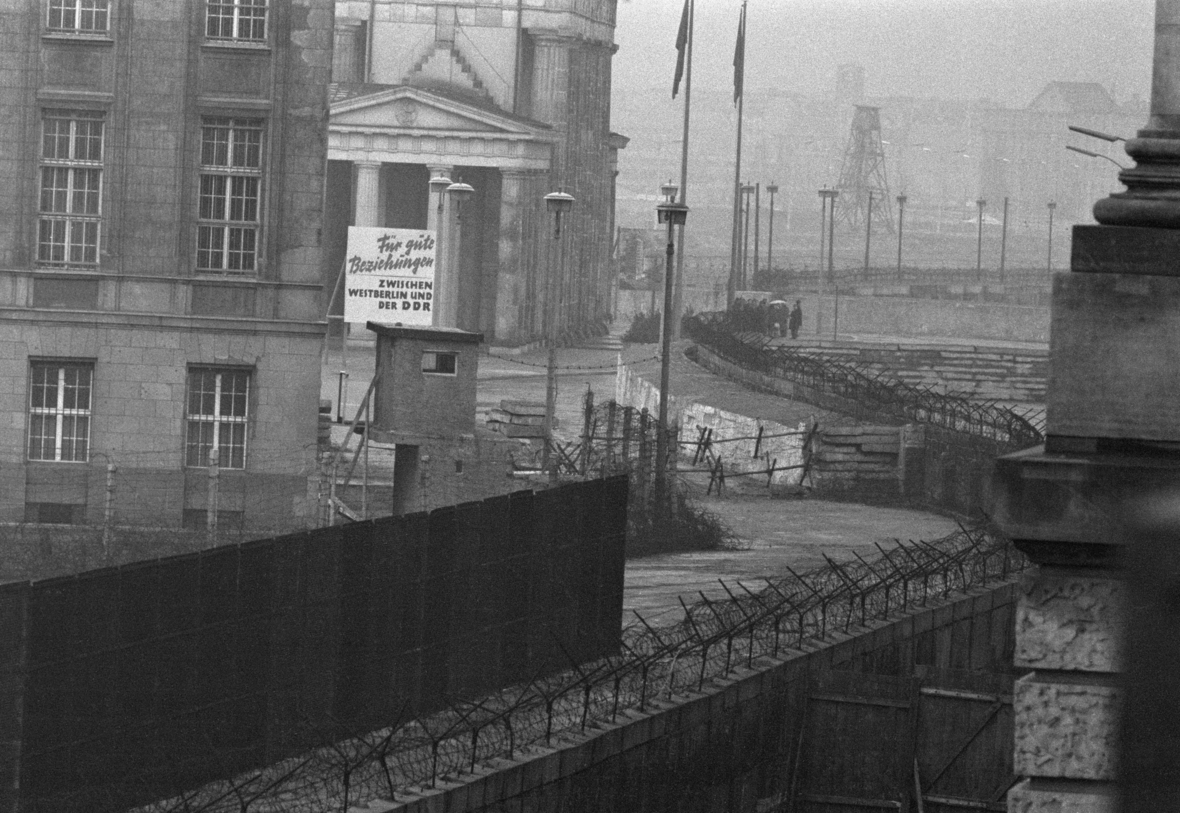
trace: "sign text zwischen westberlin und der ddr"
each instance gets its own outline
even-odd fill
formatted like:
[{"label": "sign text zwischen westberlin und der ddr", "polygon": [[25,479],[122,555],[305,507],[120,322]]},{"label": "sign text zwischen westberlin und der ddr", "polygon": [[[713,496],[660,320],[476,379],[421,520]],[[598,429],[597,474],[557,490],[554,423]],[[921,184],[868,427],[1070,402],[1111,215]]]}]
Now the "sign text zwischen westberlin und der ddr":
[{"label": "sign text zwischen westberlin und der ddr", "polygon": [[345,301],[344,321],[362,324],[368,321],[414,325],[432,325],[433,313],[437,240],[435,232],[426,230],[349,226],[344,273]]}]

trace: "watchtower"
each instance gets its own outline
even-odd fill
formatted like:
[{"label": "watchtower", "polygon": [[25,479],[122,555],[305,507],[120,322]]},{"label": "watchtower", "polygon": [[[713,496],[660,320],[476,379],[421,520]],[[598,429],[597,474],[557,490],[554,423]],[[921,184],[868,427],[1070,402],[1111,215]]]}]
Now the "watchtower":
[{"label": "watchtower", "polygon": [[885,170],[885,158],[881,136],[879,107],[856,105],[850,136],[844,155],[837,189],[839,193],[835,212],[836,222],[846,224],[853,231],[871,214],[871,225],[881,226],[891,234],[894,230],[889,190]]}]

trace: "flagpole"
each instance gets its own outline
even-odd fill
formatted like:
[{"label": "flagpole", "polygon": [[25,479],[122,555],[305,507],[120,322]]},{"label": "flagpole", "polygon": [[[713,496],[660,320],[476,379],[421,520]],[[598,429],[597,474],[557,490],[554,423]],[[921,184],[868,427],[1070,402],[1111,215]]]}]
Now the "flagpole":
[{"label": "flagpole", "polygon": [[[685,86],[679,202],[686,205],[691,93],[693,36],[695,5],[694,0],[688,0],[688,24],[686,50]],[[680,338],[680,318],[683,308],[685,241],[685,225],[681,224],[678,229],[676,265],[674,283],[674,293],[670,331],[673,340]]]},{"label": "flagpole", "polygon": [[735,92],[738,111],[735,169],[733,191],[733,221],[731,239],[731,260],[727,290],[727,308],[732,308],[736,290],[736,277],[740,236],[740,185],[742,134],[744,95],[744,46],[746,11],[746,2],[743,0],[738,37],[738,47],[735,51]]}]

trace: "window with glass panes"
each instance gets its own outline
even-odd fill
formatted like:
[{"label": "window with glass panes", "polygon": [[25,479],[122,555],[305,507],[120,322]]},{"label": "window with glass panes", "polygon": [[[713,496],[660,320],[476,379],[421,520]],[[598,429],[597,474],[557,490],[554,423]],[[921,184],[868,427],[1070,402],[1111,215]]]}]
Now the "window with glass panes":
[{"label": "window with glass panes", "polygon": [[219,467],[227,468],[245,468],[250,373],[244,370],[205,368],[194,368],[189,371],[188,382],[186,452],[186,466],[209,466],[211,452],[215,451]]},{"label": "window with glass panes", "polygon": [[205,118],[202,125],[199,191],[199,217],[197,239],[197,270],[230,273],[247,273],[257,270],[258,257],[262,176],[263,121],[258,119],[222,118]]},{"label": "window with glass panes", "polygon": [[101,208],[104,128],[105,113],[90,111],[44,110],[42,117],[42,142],[38,238],[38,263],[44,265],[96,265],[99,260],[102,215]]},{"label": "window with glass panes", "polygon": [[93,367],[89,364],[71,364],[56,362],[35,363],[31,366],[30,387],[28,455],[30,461],[87,461],[89,452]]},{"label": "window with glass panes", "polygon": [[207,0],[206,37],[213,39],[253,41],[265,41],[268,9],[268,0]]},{"label": "window with glass panes", "polygon": [[47,26],[50,31],[82,33],[104,33],[108,31],[109,13],[109,0],[49,0]]}]

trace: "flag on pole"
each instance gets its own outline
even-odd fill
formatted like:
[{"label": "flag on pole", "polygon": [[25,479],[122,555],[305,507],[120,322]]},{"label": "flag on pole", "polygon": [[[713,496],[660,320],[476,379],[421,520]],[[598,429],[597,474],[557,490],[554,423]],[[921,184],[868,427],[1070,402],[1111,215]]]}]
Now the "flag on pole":
[{"label": "flag on pole", "polygon": [[742,94],[743,89],[744,67],[745,32],[746,24],[746,6],[743,1],[733,61],[734,71],[734,101],[735,105]]},{"label": "flag on pole", "polygon": [[684,73],[689,34],[689,19],[690,15],[689,4],[690,0],[685,0],[675,46],[678,53],[674,77],[672,95],[674,99],[678,94],[680,83]]}]

